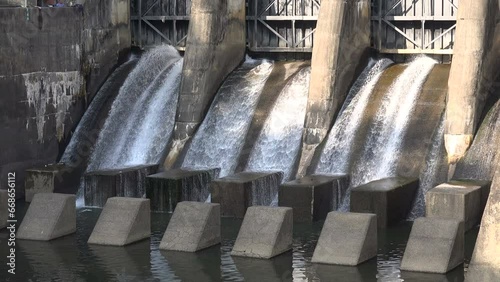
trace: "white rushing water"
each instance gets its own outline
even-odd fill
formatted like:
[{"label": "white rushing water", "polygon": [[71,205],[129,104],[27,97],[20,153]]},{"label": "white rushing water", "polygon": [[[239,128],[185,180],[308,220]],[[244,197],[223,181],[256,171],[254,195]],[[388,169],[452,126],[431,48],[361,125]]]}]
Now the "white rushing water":
[{"label": "white rushing water", "polygon": [[321,174],[345,174],[349,173],[349,167],[353,148],[352,146],[361,123],[362,118],[372,96],[373,90],[384,70],[394,62],[388,59],[381,59],[376,61],[372,60],[364,70],[351,89],[346,100],[344,108],[341,111],[338,118],[329,134],[326,145],[323,150],[318,164],[314,173]]},{"label": "white rushing water", "polygon": [[262,61],[248,60],[228,77],[220,88],[212,105],[205,119],[196,133],[183,161],[182,167],[187,168],[220,168],[220,178],[233,173],[237,165],[241,149],[245,141],[245,137],[252,120],[260,95],[267,80],[273,68],[273,63],[268,61]]},{"label": "white rushing water", "polygon": [[409,122],[412,116],[423,85],[428,75],[437,62],[430,58],[423,56],[419,56],[412,61],[393,83],[383,98],[382,103],[377,112],[366,139],[361,157],[351,169],[351,181],[350,186],[347,191],[340,209],[342,211],[348,211],[350,202],[350,192],[351,188],[376,180],[388,177],[395,176],[395,171],[401,150],[402,142],[407,131]]},{"label": "white rushing water", "polygon": [[283,171],[285,181],[290,178],[297,157],[298,157],[301,144],[304,121],[306,113],[309,84],[310,74],[310,66],[299,71],[285,86],[281,92],[279,97],[264,125],[263,129],[256,142],[250,156],[246,170],[259,172],[262,171]]},{"label": "white rushing water", "polygon": [[127,78],[112,106],[110,113],[100,134],[88,166],[87,171],[93,171],[105,169],[120,168],[146,164],[156,164],[160,161],[162,153],[168,142],[174,123],[182,65],[182,60],[177,51],[172,46],[160,46],[144,54],[134,69]]}]

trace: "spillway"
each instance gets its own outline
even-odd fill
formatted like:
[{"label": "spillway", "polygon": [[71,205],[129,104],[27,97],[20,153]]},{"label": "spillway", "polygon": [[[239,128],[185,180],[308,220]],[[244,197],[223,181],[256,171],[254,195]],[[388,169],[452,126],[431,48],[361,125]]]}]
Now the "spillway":
[{"label": "spillway", "polygon": [[265,123],[262,131],[255,142],[254,147],[250,155],[249,161],[245,170],[258,172],[261,171],[282,171],[284,174],[284,180],[289,180],[293,175],[293,170],[298,157],[302,138],[303,125],[306,112],[310,74],[310,67],[305,67],[298,72],[285,86],[281,92]]},{"label": "spillway", "polygon": [[183,168],[221,168],[220,175],[222,177],[234,172],[238,163],[238,157],[245,140],[245,135],[251,123],[258,100],[265,84],[273,68],[273,63],[265,60],[261,61],[248,59],[241,67],[231,73],[219,90],[206,117],[194,137],[189,147],[182,163]]},{"label": "spillway", "polygon": [[160,46],[145,53],[140,60],[121,88],[98,139],[88,166],[87,171],[122,168],[138,165],[151,164],[159,164],[173,128],[182,66],[182,60],[177,51],[172,46]]}]

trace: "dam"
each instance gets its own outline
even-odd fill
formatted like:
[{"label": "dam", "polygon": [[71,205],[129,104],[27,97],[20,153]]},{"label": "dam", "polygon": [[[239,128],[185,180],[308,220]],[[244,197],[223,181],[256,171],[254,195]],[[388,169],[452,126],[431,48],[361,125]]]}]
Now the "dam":
[{"label": "dam", "polygon": [[497,0],[320,0],[188,0],[36,1],[0,0],[0,75],[2,130],[0,209],[0,253],[9,259],[0,268],[7,281],[350,281],[500,281],[500,212],[500,157],[500,55],[500,8]]}]

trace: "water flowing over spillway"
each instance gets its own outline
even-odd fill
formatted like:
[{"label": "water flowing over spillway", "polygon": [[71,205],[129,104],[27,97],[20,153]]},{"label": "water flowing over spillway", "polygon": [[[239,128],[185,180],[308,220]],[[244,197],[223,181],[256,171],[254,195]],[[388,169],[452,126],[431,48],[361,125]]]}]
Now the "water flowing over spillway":
[{"label": "water flowing over spillway", "polygon": [[456,179],[466,179],[485,180],[492,181],[495,170],[495,165],[498,161],[498,153],[500,149],[500,99],[489,111],[481,125],[475,138],[469,150],[464,158],[457,165],[453,178]]},{"label": "water flowing over spillway", "polygon": [[245,135],[252,120],[254,111],[265,84],[273,68],[273,64],[268,61],[263,61],[247,60],[242,66],[232,73],[225,81],[219,90],[213,103],[206,117],[195,136],[187,152],[183,162],[182,167],[187,168],[220,168],[220,178],[233,173],[238,163],[238,158],[242,146],[245,140]]},{"label": "water flowing over spillway", "polygon": [[93,171],[105,169],[121,168],[139,165],[159,163],[172,131],[174,122],[182,67],[182,60],[177,51],[172,46],[160,46],[144,54],[136,67],[126,80],[113,104],[110,114],[100,134],[92,155],[87,171]]},{"label": "water flowing over spillway", "polygon": [[299,71],[283,89],[265,124],[262,132],[256,141],[246,169],[248,171],[282,171],[284,174],[284,180],[290,179],[295,161],[298,156],[301,143],[304,120],[306,112],[308,93],[310,74],[310,66]]},{"label": "water flowing over spillway", "polygon": [[393,62],[388,59],[382,59],[375,61],[371,61],[356,81],[350,91],[346,100],[346,106],[342,110],[329,135],[318,164],[314,173],[323,174],[348,174],[352,147],[353,141],[360,125],[363,114],[370,100],[374,88],[384,70]]}]

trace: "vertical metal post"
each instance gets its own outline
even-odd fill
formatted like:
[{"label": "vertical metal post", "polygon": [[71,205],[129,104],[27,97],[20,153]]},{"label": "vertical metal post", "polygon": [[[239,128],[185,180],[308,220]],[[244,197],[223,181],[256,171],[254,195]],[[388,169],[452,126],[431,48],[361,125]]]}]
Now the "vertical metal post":
[{"label": "vertical metal post", "polygon": [[421,30],[421,47],[420,45],[421,52],[423,52],[425,41],[425,3],[423,2],[426,2],[422,0],[422,13]]},{"label": "vertical metal post", "polygon": [[257,25],[258,7],[258,0],[253,0],[254,2],[254,28],[252,36],[253,43],[253,47],[254,49],[257,48],[256,34],[257,32]]},{"label": "vertical metal post", "polygon": [[138,21],[139,19],[138,26],[138,44],[141,49],[142,49],[142,0],[138,0]]},{"label": "vertical metal post", "polygon": [[[177,31],[177,27],[175,18],[174,17],[173,24],[173,38],[172,42],[177,49],[178,46]],[[170,0],[173,1],[173,16],[176,17],[177,15],[177,0]]]},{"label": "vertical metal post", "polygon": [[382,50],[382,1],[384,0],[378,0],[378,32],[377,30],[378,36],[377,34],[378,40],[378,51]]}]

